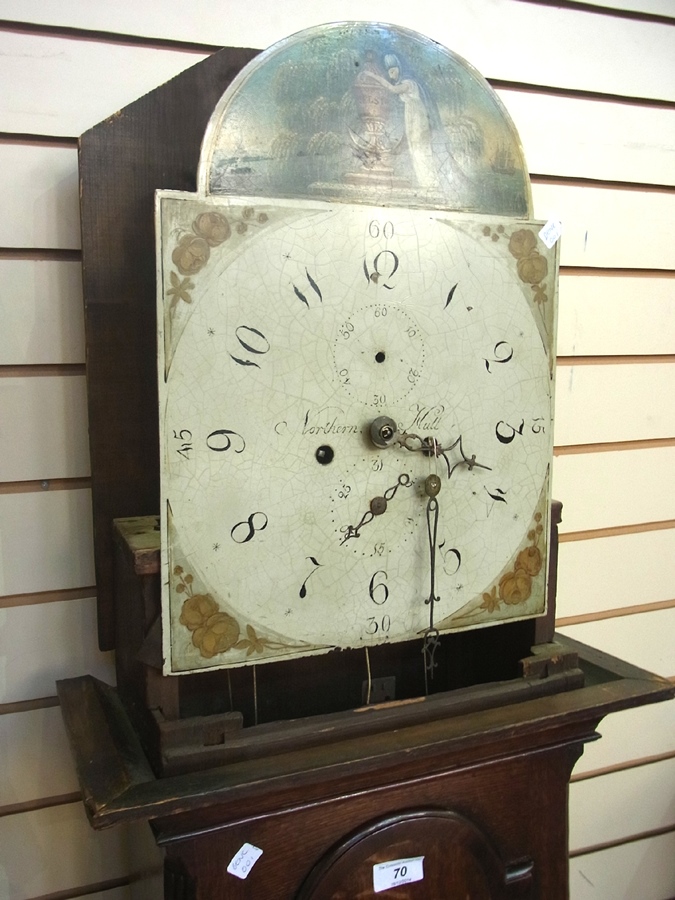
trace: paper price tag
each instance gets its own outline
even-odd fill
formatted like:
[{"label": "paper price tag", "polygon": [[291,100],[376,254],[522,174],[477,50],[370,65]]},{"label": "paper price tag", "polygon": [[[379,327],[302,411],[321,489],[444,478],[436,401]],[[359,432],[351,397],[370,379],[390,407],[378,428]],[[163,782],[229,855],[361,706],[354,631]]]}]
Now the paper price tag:
[{"label": "paper price tag", "polygon": [[424,856],[414,858],[400,859],[373,865],[373,888],[376,893],[402,885],[423,880],[424,876],[423,867]]},{"label": "paper price tag", "polygon": [[539,232],[539,236],[548,249],[551,249],[559,239],[562,233],[562,223],[556,219],[549,219]]},{"label": "paper price tag", "polygon": [[264,852],[250,843],[244,843],[240,849],[230,862],[227,868],[227,872],[241,879],[247,878],[253,866]]}]

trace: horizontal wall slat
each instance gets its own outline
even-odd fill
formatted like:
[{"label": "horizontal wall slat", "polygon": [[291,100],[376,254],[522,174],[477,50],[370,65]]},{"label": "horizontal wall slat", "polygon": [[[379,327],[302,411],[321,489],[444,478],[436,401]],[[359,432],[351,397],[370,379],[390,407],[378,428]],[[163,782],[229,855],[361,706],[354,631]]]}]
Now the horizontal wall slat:
[{"label": "horizontal wall slat", "polygon": [[109,683],[115,682],[113,653],[101,653],[97,648],[96,605],[94,598],[41,605],[36,605],[0,610],[0,652],[12,660],[12,665],[5,668],[0,686],[0,703],[10,703],[55,693],[55,680],[91,674]]},{"label": "horizontal wall slat", "polygon": [[556,218],[562,221],[561,266],[628,267],[675,270],[675,244],[672,240],[672,223],[675,219],[675,192],[661,192],[562,184],[533,184],[535,217],[545,220]]},{"label": "horizontal wall slat", "polygon": [[0,494],[0,596],[79,587],[94,584],[94,574],[92,541],[91,494],[89,490],[72,490]]},{"label": "horizontal wall slat", "polygon": [[[675,192],[632,190],[615,187],[580,186],[573,183],[534,183],[533,194],[536,216],[543,219],[560,217],[564,228],[561,249],[561,264],[566,266],[623,267],[675,269],[675,253],[669,229],[675,215]],[[0,247],[25,247],[78,248],[80,244],[77,179],[77,158],[75,148],[0,144],[0,184],[10,212],[0,223]]]},{"label": "horizontal wall slat", "polygon": [[497,92],[513,119],[522,142],[529,171],[540,173],[652,184],[675,184],[675,169],[672,158],[675,141],[675,110],[633,106],[601,101],[549,95],[518,90],[501,89]]},{"label": "horizontal wall slat", "polygon": [[85,586],[87,587],[64,589],[66,590],[47,591],[35,593],[8,595],[0,596],[0,608],[7,608],[16,606],[31,605],[43,603],[57,602],[68,601],[66,600],[88,598],[96,595],[96,590],[95,586]]},{"label": "horizontal wall slat", "polygon": [[592,5],[611,9],[630,10],[651,14],[673,17],[673,8],[671,0],[591,0]]},{"label": "horizontal wall slat", "polygon": [[0,810],[9,804],[23,803],[51,796],[71,793],[79,789],[60,708],[48,708],[0,716],[0,756],[3,761],[3,771],[0,780]]},{"label": "horizontal wall slat", "polygon": [[[675,608],[670,608],[632,616],[613,618],[595,622],[563,627],[558,630],[563,634],[588,645],[599,649],[639,667],[667,678],[675,675]],[[675,715],[675,708],[672,704],[663,706],[669,715]],[[672,795],[675,802],[675,789]]]},{"label": "horizontal wall slat", "polygon": [[[555,417],[555,441],[558,446],[609,442],[634,441],[675,436],[675,364],[670,364],[639,365],[558,366]],[[55,375],[43,377],[24,377],[0,378],[0,401],[9,426],[0,432],[0,481],[7,482],[45,479],[86,477],[89,473],[86,384],[84,376],[62,377]]]},{"label": "horizontal wall slat", "polygon": [[[487,15],[484,0],[466,0],[452,5],[452,14],[440,15],[435,0],[419,0],[413,7],[404,0],[371,0],[366,14],[359,0],[343,0],[338,14],[342,21],[369,19],[396,23],[425,33],[462,55],[488,77],[642,96],[675,97],[675,88],[666,73],[672,72],[672,38],[667,25],[633,20],[627,30],[625,20],[605,15],[504,0],[492,1]],[[112,4],[93,4],[80,0],[46,6],[38,0],[4,0],[3,17],[100,30],[179,40],[248,47],[264,47],[303,28],[336,20],[336,9],[331,0],[315,0],[311,5],[295,0],[265,8],[265,15],[253,15],[243,0],[231,0],[226,18],[217,6],[201,5],[199,15],[187,16],[179,0],[135,6],[129,0]],[[598,52],[598,47],[612,47],[612,54]]]},{"label": "horizontal wall slat", "polygon": [[[0,190],[3,200],[3,215],[0,219],[0,246],[25,248],[36,247],[48,247],[65,249],[80,248],[79,201],[76,148],[10,144],[0,144]],[[14,95],[14,91],[4,91],[3,96]],[[2,67],[0,54],[0,72]]]},{"label": "horizontal wall slat", "polygon": [[0,259],[0,282],[3,286],[0,296],[0,320],[3,324],[0,346],[0,365],[66,363],[83,363],[85,356],[81,265],[77,262]]},{"label": "horizontal wall slat", "polygon": [[574,858],[570,862],[570,900],[646,900],[671,900],[675,895],[675,831],[663,835]]},{"label": "horizontal wall slat", "polygon": [[627,837],[645,832],[675,825],[675,786],[675,759],[669,759],[641,767],[608,774],[598,778],[571,783],[569,797],[570,806],[569,839],[570,851]]},{"label": "horizontal wall slat", "polygon": [[98,833],[89,826],[82,803],[72,804],[0,818],[0,845],[3,851],[0,860],[0,895],[5,900],[25,900],[82,886],[99,884],[103,882],[124,877],[126,873],[125,831],[123,826]]},{"label": "horizontal wall slat", "polygon": [[627,765],[634,760],[645,759],[663,754],[675,752],[675,701],[669,701],[627,710],[609,715],[603,719],[598,728],[603,738],[586,745],[583,753],[575,767],[572,777],[618,765]]},{"label": "horizontal wall slat", "polygon": [[675,528],[656,531],[600,538],[594,540],[560,543],[558,569],[557,615],[561,618],[654,602],[675,600]]},{"label": "horizontal wall slat", "polygon": [[5,33],[0,33],[0,83],[16,85],[16,89],[0,93],[0,131],[40,134],[78,135],[202,59],[205,55],[162,49],[124,46],[46,36]]},{"label": "horizontal wall slat", "polygon": [[563,502],[563,517],[561,532],[573,532],[644,523],[669,521],[674,516],[672,499],[675,495],[675,447],[558,456],[553,461],[553,496]]},{"label": "horizontal wall slat", "polygon": [[660,354],[673,352],[675,328],[675,277],[644,275],[603,274],[602,270],[589,275],[567,274],[563,269],[559,283],[559,308],[557,345],[558,355],[593,355]]},{"label": "horizontal wall slat", "polygon": [[556,446],[675,437],[675,363],[669,364],[597,365],[558,365],[556,372],[555,423],[554,439]]},{"label": "horizontal wall slat", "polygon": [[7,425],[0,430],[0,481],[24,481],[38,479],[86,477],[90,474],[87,416],[87,399],[86,380],[84,376],[49,377],[0,378],[0,400]]}]

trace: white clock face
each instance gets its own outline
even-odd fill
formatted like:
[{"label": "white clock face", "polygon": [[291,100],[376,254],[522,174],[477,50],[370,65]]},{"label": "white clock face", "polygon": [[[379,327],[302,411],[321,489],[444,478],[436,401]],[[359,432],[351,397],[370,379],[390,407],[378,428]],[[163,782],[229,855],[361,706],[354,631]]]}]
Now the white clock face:
[{"label": "white clock face", "polygon": [[[160,280],[162,479],[165,652],[168,672],[241,665],[419,637],[430,627],[430,606],[438,630],[455,630],[544,613],[549,468],[551,451],[551,378],[553,254],[536,241],[537,225],[429,212],[306,202],[224,199],[208,203],[173,194],[160,199],[162,276]],[[425,481],[431,473],[440,477],[436,539],[429,535]],[[385,416],[397,425],[397,437],[385,448],[372,443],[371,424]],[[428,604],[433,556],[436,602]],[[423,439],[429,439],[436,450],[423,452]]]}]

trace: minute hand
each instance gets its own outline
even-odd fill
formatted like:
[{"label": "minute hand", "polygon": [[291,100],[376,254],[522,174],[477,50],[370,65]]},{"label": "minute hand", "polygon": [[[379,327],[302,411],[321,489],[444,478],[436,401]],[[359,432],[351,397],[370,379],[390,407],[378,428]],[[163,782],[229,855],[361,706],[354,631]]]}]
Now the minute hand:
[{"label": "minute hand", "polygon": [[372,521],[375,516],[381,515],[387,510],[388,502],[393,499],[399,487],[410,487],[412,484],[412,480],[406,472],[398,477],[396,484],[385,490],[383,495],[375,497],[370,501],[369,508],[363,515],[357,525],[349,525],[345,526],[340,529],[344,536],[340,543],[343,544],[348,540],[352,538],[358,538],[362,527]]},{"label": "minute hand", "polygon": [[[393,442],[410,451],[421,452],[427,456],[442,457],[447,465],[447,476],[449,480],[457,466],[465,466],[471,471],[475,468],[491,470],[489,466],[477,462],[475,454],[468,457],[464,450],[461,435],[450,445],[445,447],[433,437],[422,437],[413,433],[399,433]],[[453,464],[448,456],[457,447],[462,458]]]}]

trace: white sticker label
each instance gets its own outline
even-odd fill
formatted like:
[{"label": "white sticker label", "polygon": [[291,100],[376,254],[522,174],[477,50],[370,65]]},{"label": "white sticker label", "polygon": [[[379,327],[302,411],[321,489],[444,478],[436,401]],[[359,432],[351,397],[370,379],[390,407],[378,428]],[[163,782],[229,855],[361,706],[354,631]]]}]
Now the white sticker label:
[{"label": "white sticker label", "polygon": [[240,849],[231,860],[227,868],[227,872],[241,879],[246,879],[252,868],[262,854],[262,850],[249,843],[244,843]]},{"label": "white sticker label", "polygon": [[376,893],[402,885],[423,880],[424,876],[423,869],[424,856],[414,858],[400,859],[373,865],[373,888]]},{"label": "white sticker label", "polygon": [[549,219],[548,221],[539,232],[539,236],[548,249],[551,249],[559,239],[562,233],[562,223],[557,219]]}]

